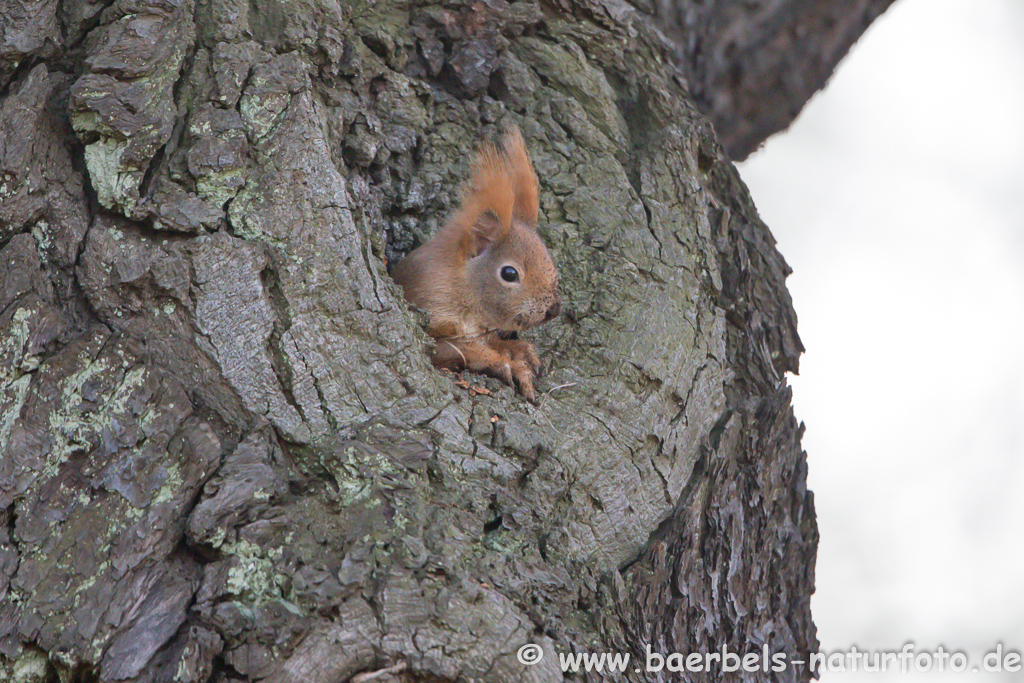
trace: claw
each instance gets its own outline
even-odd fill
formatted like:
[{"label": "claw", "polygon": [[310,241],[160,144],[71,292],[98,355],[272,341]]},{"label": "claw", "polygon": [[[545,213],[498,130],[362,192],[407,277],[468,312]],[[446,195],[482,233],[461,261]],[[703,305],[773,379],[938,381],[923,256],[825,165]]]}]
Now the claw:
[{"label": "claw", "polygon": [[457,371],[464,368],[476,372],[482,372],[496,377],[518,390],[530,403],[536,403],[536,394],[534,388],[534,382],[544,368],[536,352],[530,343],[516,339],[505,339],[495,336],[487,340],[479,339],[468,341],[444,340],[436,346],[433,361],[435,366]]}]

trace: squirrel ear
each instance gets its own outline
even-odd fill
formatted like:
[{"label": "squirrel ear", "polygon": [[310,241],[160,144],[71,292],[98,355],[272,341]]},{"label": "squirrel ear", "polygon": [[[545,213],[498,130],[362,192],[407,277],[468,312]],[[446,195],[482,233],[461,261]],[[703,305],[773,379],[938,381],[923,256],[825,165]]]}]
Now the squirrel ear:
[{"label": "squirrel ear", "polygon": [[460,233],[459,242],[462,253],[468,258],[476,257],[491,244],[505,237],[511,228],[514,199],[513,175],[506,155],[485,144],[476,157],[472,176],[463,187],[462,205],[450,222]]},{"label": "squirrel ear", "polygon": [[479,255],[500,238],[502,231],[502,226],[499,218],[495,212],[491,211],[486,211],[477,217],[472,226],[471,232],[472,238],[472,247],[470,250],[470,257],[474,257]]},{"label": "squirrel ear", "polygon": [[508,128],[504,142],[504,151],[509,163],[515,199],[513,207],[513,215],[518,218],[532,225],[536,225],[539,211],[538,186],[538,180],[527,151],[519,128],[513,124]]}]

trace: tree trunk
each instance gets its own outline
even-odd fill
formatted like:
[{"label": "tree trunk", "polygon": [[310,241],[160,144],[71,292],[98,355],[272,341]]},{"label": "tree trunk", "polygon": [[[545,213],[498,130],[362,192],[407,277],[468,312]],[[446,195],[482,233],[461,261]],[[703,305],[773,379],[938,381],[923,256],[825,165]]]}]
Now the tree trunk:
[{"label": "tree trunk", "polygon": [[[634,656],[623,674],[579,673],[584,680],[679,680],[680,673],[648,671],[646,653],[778,653],[800,660],[817,647],[809,609],[817,533],[785,372],[795,371],[801,348],[784,279],[788,270],[709,125],[690,100],[732,96],[721,79],[705,72],[699,97],[685,90],[702,62],[685,63],[679,44],[716,41],[710,24],[671,28],[665,13],[615,2],[338,3],[320,1],[116,0],[112,3],[13,0],[0,18],[0,520],[0,672],[18,681],[340,681],[390,667],[372,680],[561,681],[558,653],[621,652]],[[499,383],[468,374],[455,382],[431,368],[423,329],[385,267],[432,232],[453,208],[474,148],[511,121],[520,124],[540,177],[542,233],[562,274],[563,317],[531,334],[550,368],[534,407]],[[688,680],[806,680],[805,669],[730,674],[720,661]],[[724,139],[750,144],[748,130],[712,106]],[[539,645],[540,661],[527,667],[516,656],[525,644]],[[751,41],[767,28],[750,16],[739,25]],[[679,2],[679,18],[704,4]]]}]

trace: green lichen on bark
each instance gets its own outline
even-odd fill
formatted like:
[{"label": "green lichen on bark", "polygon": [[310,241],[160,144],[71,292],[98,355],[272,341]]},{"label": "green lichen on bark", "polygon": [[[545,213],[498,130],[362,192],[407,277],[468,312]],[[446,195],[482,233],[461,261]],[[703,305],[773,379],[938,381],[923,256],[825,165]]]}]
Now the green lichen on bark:
[{"label": "green lichen on bark", "polygon": [[131,217],[142,217],[139,205],[142,181],[159,149],[169,140],[177,113],[173,93],[194,37],[192,19],[193,7],[191,1],[179,3],[153,3],[142,11],[123,9],[109,13],[107,23],[89,34],[89,71],[72,86],[70,108],[72,126],[85,144],[85,160],[99,203],[109,209],[118,209]]}]

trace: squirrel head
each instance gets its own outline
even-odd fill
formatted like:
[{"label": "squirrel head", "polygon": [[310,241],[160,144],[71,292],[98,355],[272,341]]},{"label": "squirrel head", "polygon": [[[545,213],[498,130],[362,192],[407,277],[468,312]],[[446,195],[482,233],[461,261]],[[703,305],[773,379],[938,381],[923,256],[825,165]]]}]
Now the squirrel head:
[{"label": "squirrel head", "polygon": [[506,135],[501,150],[485,144],[477,157],[472,177],[463,190],[462,205],[451,221],[460,230],[459,249],[464,258],[466,283],[481,324],[488,329],[508,332],[524,330],[551,320],[560,312],[558,273],[544,244],[536,230],[539,206],[537,178],[518,128],[511,128]]}]

